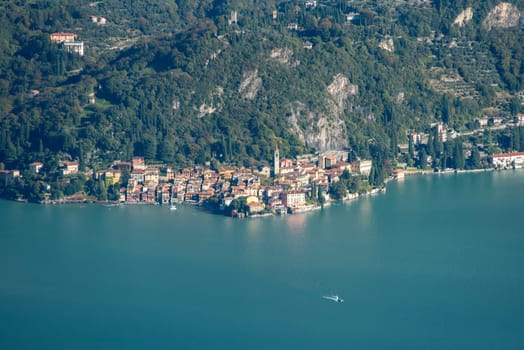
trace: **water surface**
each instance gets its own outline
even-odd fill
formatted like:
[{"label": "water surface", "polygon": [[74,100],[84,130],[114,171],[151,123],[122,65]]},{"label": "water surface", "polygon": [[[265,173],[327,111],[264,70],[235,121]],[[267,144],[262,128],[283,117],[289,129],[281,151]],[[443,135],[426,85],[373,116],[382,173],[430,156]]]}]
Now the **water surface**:
[{"label": "water surface", "polygon": [[[338,349],[524,349],[524,234],[523,225],[524,171],[506,171],[489,173],[411,177],[400,183],[390,183],[386,194],[362,199],[311,213],[290,216],[240,220],[207,214],[196,209],[182,206],[176,212],[164,207],[141,206],[107,207],[95,205],[44,206],[1,201],[0,209],[0,349],[150,349],[154,348],[301,349],[331,348]],[[321,298],[330,293],[340,294],[346,302],[335,303]]]}]

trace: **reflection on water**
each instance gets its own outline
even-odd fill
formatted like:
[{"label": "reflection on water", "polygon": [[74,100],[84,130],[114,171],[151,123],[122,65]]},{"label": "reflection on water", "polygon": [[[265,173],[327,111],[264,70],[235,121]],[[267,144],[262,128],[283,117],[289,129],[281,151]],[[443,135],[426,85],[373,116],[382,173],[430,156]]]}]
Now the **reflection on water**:
[{"label": "reflection on water", "polygon": [[357,207],[358,209],[358,220],[360,228],[364,232],[369,232],[372,222],[373,218],[373,214],[372,199],[370,198],[366,198],[359,202]]},{"label": "reflection on water", "polygon": [[292,235],[300,235],[304,234],[305,227],[306,221],[307,213],[304,213],[300,214],[290,215],[285,218],[285,222],[287,226],[288,230],[288,233]]}]

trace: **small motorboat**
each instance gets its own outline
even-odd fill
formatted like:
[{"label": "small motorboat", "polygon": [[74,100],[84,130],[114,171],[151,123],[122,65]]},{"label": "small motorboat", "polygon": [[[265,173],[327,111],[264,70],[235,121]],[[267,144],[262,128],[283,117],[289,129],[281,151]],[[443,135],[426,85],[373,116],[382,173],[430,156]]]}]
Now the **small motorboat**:
[{"label": "small motorboat", "polygon": [[326,296],[323,296],[323,298],[329,300],[340,303],[341,303],[345,301],[337,295],[330,295]]}]

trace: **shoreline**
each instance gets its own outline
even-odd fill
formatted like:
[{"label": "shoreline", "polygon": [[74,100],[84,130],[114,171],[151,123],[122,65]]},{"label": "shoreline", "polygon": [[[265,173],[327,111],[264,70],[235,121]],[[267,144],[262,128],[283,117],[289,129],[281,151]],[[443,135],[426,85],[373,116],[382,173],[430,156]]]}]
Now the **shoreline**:
[{"label": "shoreline", "polygon": [[[424,175],[440,175],[457,174],[476,173],[496,171],[500,169],[490,168],[483,168],[481,169],[464,169],[458,170],[454,169],[450,169],[435,171],[427,170],[405,171],[404,174],[405,176]],[[504,170],[513,170],[511,169],[501,169]]]},{"label": "shoreline", "polygon": [[[329,200],[322,205],[309,205],[305,207],[296,207],[290,208],[289,212],[283,213],[277,213],[269,212],[242,216],[242,218],[261,218],[273,216],[281,216],[297,214],[301,214],[313,211],[322,210],[326,207],[328,207],[335,203],[344,203],[356,200],[362,197],[373,196],[387,192],[387,184],[392,181],[403,181],[404,177],[398,178],[391,176],[384,181],[383,187],[372,189],[371,191],[361,194],[359,193],[349,194],[341,200]],[[117,201],[100,201],[93,198],[93,197],[73,195],[68,198],[63,198],[55,200],[48,200],[30,203],[49,205],[72,204],[97,204],[106,207],[113,207],[130,205],[132,206],[141,205],[164,206],[168,207],[167,205],[155,202]],[[480,169],[470,169],[464,170],[449,169],[438,171],[425,170],[405,171],[404,173],[405,177],[409,177],[417,175],[442,175],[459,174],[478,173],[508,170],[518,170],[513,168],[509,169],[484,168]],[[187,204],[193,207],[201,207],[206,213],[211,214],[223,215],[222,213],[218,213],[205,209],[200,206],[189,203],[178,203],[181,205]],[[13,199],[2,198],[2,199],[25,203],[29,203],[27,200]]]}]

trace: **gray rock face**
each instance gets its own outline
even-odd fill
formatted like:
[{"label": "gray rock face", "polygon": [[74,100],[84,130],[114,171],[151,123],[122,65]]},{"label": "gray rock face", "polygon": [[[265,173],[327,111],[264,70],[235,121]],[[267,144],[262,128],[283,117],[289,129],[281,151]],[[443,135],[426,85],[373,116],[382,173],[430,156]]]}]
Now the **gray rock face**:
[{"label": "gray rock face", "polygon": [[291,66],[294,65],[291,60],[292,57],[294,53],[291,49],[287,48],[276,48],[278,49],[273,49],[270,54],[270,59],[285,65]]},{"label": "gray rock face", "polygon": [[262,85],[262,79],[258,75],[258,70],[248,72],[244,73],[242,82],[240,84],[238,91],[244,99],[253,100],[256,96],[259,90]]},{"label": "gray rock face", "polygon": [[473,9],[470,7],[468,7],[457,16],[453,22],[453,25],[458,25],[456,26],[462,27],[470,23],[473,17]]},{"label": "gray rock face", "polygon": [[296,101],[290,107],[290,114],[289,121],[293,132],[297,134],[300,140],[307,146],[313,147],[319,151],[334,150],[340,150],[348,146],[348,137],[345,123],[343,119],[343,114],[350,105],[348,98],[358,93],[358,86],[350,83],[348,78],[341,74],[337,74],[333,79],[331,84],[327,86],[327,97],[325,101],[326,111],[315,111],[302,102]]}]

